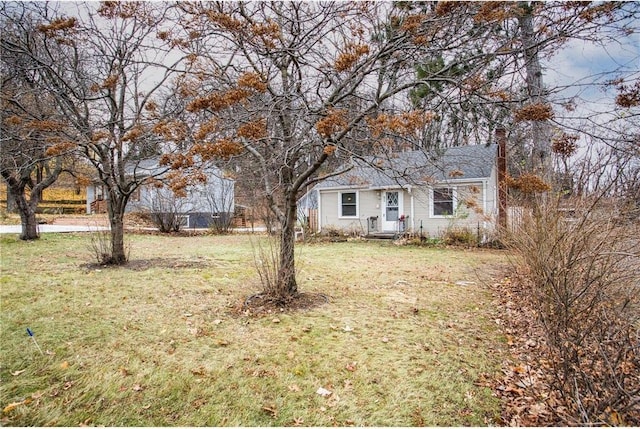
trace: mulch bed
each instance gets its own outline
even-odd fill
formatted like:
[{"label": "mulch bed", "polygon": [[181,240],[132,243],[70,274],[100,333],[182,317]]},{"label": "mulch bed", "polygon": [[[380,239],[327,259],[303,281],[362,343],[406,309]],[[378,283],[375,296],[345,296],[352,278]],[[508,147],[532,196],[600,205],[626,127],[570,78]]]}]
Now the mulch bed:
[{"label": "mulch bed", "polygon": [[279,313],[313,309],[329,302],[329,297],[323,294],[315,293],[302,292],[296,294],[285,301],[275,299],[264,293],[258,293],[247,297],[241,305],[236,310],[237,315],[262,317]]}]

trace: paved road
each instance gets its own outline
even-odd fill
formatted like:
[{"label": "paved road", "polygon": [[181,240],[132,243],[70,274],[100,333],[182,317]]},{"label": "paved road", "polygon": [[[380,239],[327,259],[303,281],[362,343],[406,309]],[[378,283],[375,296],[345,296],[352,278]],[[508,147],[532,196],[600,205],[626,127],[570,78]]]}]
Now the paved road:
[{"label": "paved road", "polygon": [[[108,227],[94,226],[66,225],[56,225],[42,224],[37,226],[40,233],[60,233],[83,232],[88,232],[108,230],[110,229]],[[21,225],[0,225],[0,234],[21,234]]]},{"label": "paved road", "polygon": [[[38,225],[39,233],[61,233],[84,232],[106,231],[111,229],[109,227],[101,226],[71,225],[62,225],[43,224]],[[0,234],[21,234],[21,225],[0,225]],[[266,232],[266,227],[256,227],[254,228],[234,228],[233,231],[237,233],[259,233]],[[146,230],[157,230],[157,228],[142,228]],[[199,231],[207,231],[207,227],[200,229],[196,229]],[[193,231],[194,229],[185,228],[184,231]]]}]

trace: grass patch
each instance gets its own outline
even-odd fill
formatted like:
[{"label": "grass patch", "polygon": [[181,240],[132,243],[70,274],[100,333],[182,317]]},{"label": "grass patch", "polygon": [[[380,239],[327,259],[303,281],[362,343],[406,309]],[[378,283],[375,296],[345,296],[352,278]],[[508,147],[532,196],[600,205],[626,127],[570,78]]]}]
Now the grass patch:
[{"label": "grass patch", "polygon": [[[395,426],[449,426],[498,424],[501,404],[479,381],[499,371],[504,344],[495,326],[490,294],[482,282],[495,276],[505,257],[500,252],[417,248],[362,242],[299,245],[300,290],[329,295],[330,302],[314,309],[291,313],[275,312],[264,317],[250,317],[237,310],[246,297],[259,290],[250,237],[242,236],[169,237],[146,235],[131,235],[132,266],[104,268],[89,265],[88,235],[46,234],[36,243],[2,238],[0,403],[4,425],[205,426],[318,426],[341,425]],[[30,326],[45,355],[41,355],[25,331]],[[333,393],[325,397],[316,393],[321,386]]]}]

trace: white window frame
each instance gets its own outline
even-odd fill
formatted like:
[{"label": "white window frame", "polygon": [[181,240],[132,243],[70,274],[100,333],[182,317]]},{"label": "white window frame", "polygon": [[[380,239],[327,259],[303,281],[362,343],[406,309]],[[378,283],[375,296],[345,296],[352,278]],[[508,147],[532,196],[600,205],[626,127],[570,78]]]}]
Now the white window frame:
[{"label": "white window frame", "polygon": [[177,219],[182,228],[189,228],[189,222],[190,216],[188,215],[177,215]]},{"label": "white window frame", "polygon": [[[342,191],[338,192],[338,219],[355,219],[359,217],[359,192],[350,190],[348,191]],[[355,207],[356,211],[355,215],[343,215],[343,210],[342,195],[345,194],[355,194]]]},{"label": "white window frame", "polygon": [[[430,213],[430,218],[449,218],[454,215],[457,207],[457,186],[435,186],[430,189],[429,207]],[[452,213],[445,215],[436,215],[434,212],[434,201],[435,203],[434,195],[434,191],[442,189],[450,189],[452,198]]]}]

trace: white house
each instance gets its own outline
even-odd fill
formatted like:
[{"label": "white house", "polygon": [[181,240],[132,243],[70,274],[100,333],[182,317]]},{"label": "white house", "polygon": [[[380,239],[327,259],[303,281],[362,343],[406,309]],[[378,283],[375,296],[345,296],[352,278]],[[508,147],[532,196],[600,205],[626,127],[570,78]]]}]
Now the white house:
[{"label": "white house", "polygon": [[[225,176],[218,167],[210,167],[204,170],[207,180],[204,184],[189,186],[185,197],[178,197],[167,187],[159,187],[152,183],[146,183],[140,186],[131,196],[126,208],[126,212],[143,212],[155,214],[172,214],[180,216],[183,227],[194,228],[206,228],[216,221],[227,220],[234,214],[234,189],[235,181]],[[133,166],[127,168],[127,174],[136,174],[136,180],[141,180],[147,177],[152,177],[161,180],[168,168],[159,166],[157,160],[143,160]],[[106,200],[108,196],[102,184],[93,182],[87,189],[87,200],[86,207],[87,213],[104,212],[106,208]]]},{"label": "white house", "polygon": [[328,179],[317,185],[300,201],[303,210],[317,210],[317,232],[327,229],[334,229],[363,234],[413,232],[427,236],[439,236],[450,227],[466,227],[482,233],[484,237],[495,230],[500,212],[498,177],[498,144],[446,148],[442,153],[426,153],[422,151],[399,152],[385,158],[374,156],[352,160],[352,168],[345,173]]}]

